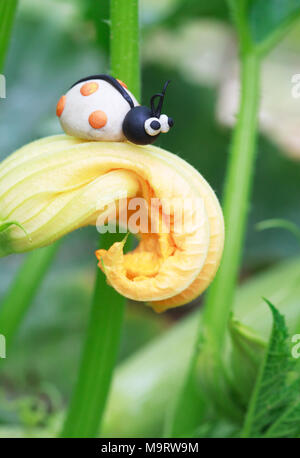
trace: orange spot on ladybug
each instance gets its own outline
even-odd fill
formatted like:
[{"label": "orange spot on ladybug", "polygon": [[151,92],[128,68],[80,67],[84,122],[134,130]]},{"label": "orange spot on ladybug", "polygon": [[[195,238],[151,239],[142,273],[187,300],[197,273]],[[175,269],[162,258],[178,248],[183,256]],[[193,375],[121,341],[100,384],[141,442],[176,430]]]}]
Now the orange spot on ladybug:
[{"label": "orange spot on ladybug", "polygon": [[86,83],[81,87],[80,92],[83,96],[88,96],[94,93],[98,90],[99,86],[97,82],[90,82]]},{"label": "orange spot on ladybug", "polygon": [[57,104],[56,110],[56,114],[59,118],[62,114],[65,106],[66,101],[66,97],[64,94],[59,100]]},{"label": "orange spot on ladybug", "polygon": [[105,126],[107,122],[107,117],[106,113],[100,110],[98,110],[93,112],[92,112],[88,120],[90,125],[95,129],[99,129]]},{"label": "orange spot on ladybug", "polygon": [[116,80],[125,88],[128,89],[127,85],[125,83],[119,79]]}]

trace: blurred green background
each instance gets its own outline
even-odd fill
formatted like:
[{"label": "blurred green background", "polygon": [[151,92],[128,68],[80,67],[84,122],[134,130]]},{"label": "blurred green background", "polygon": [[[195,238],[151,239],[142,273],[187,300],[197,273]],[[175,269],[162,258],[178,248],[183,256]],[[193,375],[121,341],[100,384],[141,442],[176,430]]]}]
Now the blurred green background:
[{"label": "blurred green background", "polygon": [[[164,109],[176,122],[171,134],[159,138],[159,145],[183,157],[198,169],[221,197],[231,131],[224,117],[230,114],[231,91],[225,93],[227,85],[234,81],[234,69],[236,65],[236,50],[235,39],[223,0],[188,0],[141,0],[142,48],[142,84],[143,102],[148,103],[151,95],[159,90],[166,79],[172,79]],[[99,238],[95,228],[85,228],[65,237],[58,255],[37,296],[5,361],[1,361],[0,388],[0,435],[5,436],[8,430],[18,425],[30,434],[31,428],[37,425],[53,428],[69,398],[76,374],[80,349],[84,333],[94,280],[96,261],[93,254]],[[69,86],[80,78],[92,74],[109,72],[108,57],[108,2],[95,0],[21,0],[6,63],[7,99],[0,99],[0,160],[24,144],[37,138],[62,132],[55,114],[56,103]],[[278,230],[259,232],[255,230],[255,223],[268,218],[283,218],[291,220],[300,225],[299,205],[300,201],[300,135],[294,127],[300,120],[300,101],[291,96],[291,77],[297,70],[297,54],[300,50],[299,30],[295,30],[267,60],[263,98],[267,99],[262,116],[262,134],[259,140],[259,149],[242,271],[243,279],[266,267],[292,255],[299,250],[298,242],[289,234]],[[124,359],[158,335],[200,303],[200,298],[197,303],[158,316],[142,305],[131,303],[127,309],[120,358]],[[0,261],[0,297],[4,296],[24,256],[11,256]],[[293,130],[293,145],[283,136],[287,129]],[[283,119],[287,122],[280,139],[277,134]]]}]

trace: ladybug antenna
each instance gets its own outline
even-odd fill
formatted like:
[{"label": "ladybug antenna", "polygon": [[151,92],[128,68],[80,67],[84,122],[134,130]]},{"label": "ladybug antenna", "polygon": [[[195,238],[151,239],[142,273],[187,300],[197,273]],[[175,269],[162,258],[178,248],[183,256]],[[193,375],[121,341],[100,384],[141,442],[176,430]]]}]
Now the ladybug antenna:
[{"label": "ladybug antenna", "polygon": [[[152,96],[150,101],[152,114],[155,117],[160,117],[165,96],[166,90],[168,86],[171,81],[169,79],[164,85],[164,86],[161,93],[157,93]],[[159,100],[156,108],[155,105],[155,100],[157,98],[159,98]]]}]

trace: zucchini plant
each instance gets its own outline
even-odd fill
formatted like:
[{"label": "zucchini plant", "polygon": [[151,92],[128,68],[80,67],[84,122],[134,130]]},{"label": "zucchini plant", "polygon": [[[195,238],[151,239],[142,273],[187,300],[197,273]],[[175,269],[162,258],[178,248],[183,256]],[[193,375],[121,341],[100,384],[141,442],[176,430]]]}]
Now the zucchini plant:
[{"label": "zucchini plant", "polygon": [[[271,272],[238,291],[237,286],[255,166],[261,72],[264,58],[280,41],[300,16],[300,1],[228,0],[228,6],[236,32],[239,45],[240,79],[240,96],[239,109],[230,147],[223,199],[223,206],[226,231],[224,253],[219,271],[206,297],[203,310],[176,325],[158,341],[119,368],[111,388],[119,345],[126,300],[106,284],[104,275],[98,271],[78,376],[62,428],[59,434],[63,437],[90,437],[117,433],[120,416],[129,420],[120,434],[157,435],[171,437],[233,436],[238,437],[300,437],[299,371],[288,344],[288,332],[284,316],[295,332],[299,329],[300,315],[294,308],[295,297],[299,297],[300,264],[298,260]],[[138,0],[110,0],[110,69],[112,75],[126,81],[136,97],[140,98],[140,48]],[[57,242],[29,255],[18,274],[0,308],[0,329],[10,345],[59,246]],[[6,53],[17,2],[1,0],[0,67]],[[134,384],[135,372],[145,370],[146,389],[132,393],[125,392],[130,382]],[[6,233],[16,224],[21,231],[24,227],[17,221],[0,223],[0,240],[7,242]],[[115,239],[109,233],[101,238],[100,247],[107,250]],[[268,324],[261,332],[255,321],[255,312]],[[266,299],[258,302],[253,300],[252,290],[259,291]],[[155,377],[144,367],[152,363]],[[165,363],[161,358],[169,358],[169,353],[176,360]],[[287,280],[283,287],[279,284],[283,277]],[[150,406],[156,407],[149,415]],[[110,402],[106,401],[111,390]],[[162,386],[165,392],[158,394]]]}]

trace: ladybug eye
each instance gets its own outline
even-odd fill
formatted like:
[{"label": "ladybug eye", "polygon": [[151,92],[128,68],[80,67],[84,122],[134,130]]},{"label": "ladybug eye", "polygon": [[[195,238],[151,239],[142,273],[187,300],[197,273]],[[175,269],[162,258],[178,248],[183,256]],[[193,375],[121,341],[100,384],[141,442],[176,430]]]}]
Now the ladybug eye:
[{"label": "ladybug eye", "polygon": [[162,114],[159,119],[159,120],[161,124],[161,132],[163,133],[167,133],[170,129],[172,126],[168,120],[172,118],[168,118],[168,116],[164,114]]},{"label": "ladybug eye", "polygon": [[159,134],[161,131],[161,124],[158,118],[153,117],[146,120],[144,126],[146,133],[151,136],[155,136]]}]

